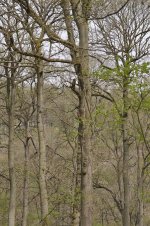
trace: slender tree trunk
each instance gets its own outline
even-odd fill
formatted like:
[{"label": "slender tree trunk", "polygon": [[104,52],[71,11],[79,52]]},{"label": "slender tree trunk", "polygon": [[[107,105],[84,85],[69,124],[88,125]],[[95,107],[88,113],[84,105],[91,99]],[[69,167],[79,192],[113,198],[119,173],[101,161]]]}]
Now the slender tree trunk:
[{"label": "slender tree trunk", "polygon": [[73,211],[72,226],[79,226],[80,224],[80,220],[81,204],[81,151],[79,152],[78,150],[77,154],[77,158],[76,163],[77,161],[77,166],[75,178],[75,185],[74,192],[74,196]]},{"label": "slender tree trunk", "polygon": [[[83,126],[82,119],[81,121],[79,117],[78,135],[78,144],[77,148],[76,165],[76,170],[75,187],[74,201],[73,212],[73,226],[79,226],[81,223],[80,215],[81,211],[81,164],[82,160],[81,157],[81,153],[82,145],[81,147],[82,137],[82,132]],[[79,101],[79,110],[78,115],[81,115],[80,109],[81,103],[80,98]]]},{"label": "slender tree trunk", "polygon": [[141,162],[140,164],[141,160],[140,151],[138,147],[137,148],[137,213],[136,226],[143,226],[143,175],[141,173]]},{"label": "slender tree trunk", "polygon": [[128,145],[126,141],[125,134],[124,132],[123,139],[123,147],[124,151],[123,156],[123,178],[124,194],[124,203],[123,220],[123,226],[130,226],[130,222],[129,207],[129,164],[128,166],[129,162],[129,154]]},{"label": "slender tree trunk", "polygon": [[138,189],[138,205],[137,220],[137,226],[143,226],[143,194],[142,196],[143,192],[143,180],[141,177],[138,185],[139,186]]},{"label": "slender tree trunk", "polygon": [[48,198],[46,182],[46,153],[45,136],[45,132],[43,118],[43,71],[42,62],[39,62],[38,60],[37,65],[37,124],[38,132],[39,150],[39,178],[40,192],[41,210],[41,215],[42,225],[45,226],[50,225],[48,214],[49,214],[48,207]]},{"label": "slender tree trunk", "polygon": [[10,188],[10,193],[9,206],[8,221],[8,225],[11,226],[15,226],[15,220],[16,202],[16,185],[15,166],[15,162],[14,155],[15,157],[14,140],[14,114],[15,96],[14,77],[13,75],[12,77],[7,79],[7,85],[8,103],[8,119],[9,131],[8,150],[8,164],[9,170]]},{"label": "slender tree trunk", "polygon": [[27,226],[28,210],[28,186],[29,174],[28,176],[29,170],[29,138],[30,140],[29,131],[29,126],[28,121],[25,126],[25,131],[26,135],[25,139],[26,139],[24,146],[25,155],[24,164],[24,178],[23,195],[23,209],[22,222],[22,226]]},{"label": "slender tree trunk", "polygon": [[129,194],[130,196],[129,187],[129,149],[128,132],[127,124],[128,118],[128,84],[128,80],[126,76],[124,76],[123,80],[123,104],[122,121],[122,132],[123,150],[123,178],[124,196],[124,201],[123,218],[123,226],[130,226],[130,222],[129,205]]},{"label": "slender tree trunk", "polygon": [[123,205],[124,201],[124,196],[123,185],[122,170],[122,163],[121,159],[118,159],[117,170],[117,175],[118,183],[119,191],[119,195],[121,203],[121,211],[120,212],[122,216]]},{"label": "slender tree trunk", "polygon": [[[81,151],[82,156],[81,169],[82,167],[81,176],[81,226],[92,226],[92,168],[91,149],[91,134],[89,111],[88,113],[89,110],[87,106],[86,107],[85,114],[85,116],[83,112],[83,130],[81,142],[82,148],[82,153]],[[85,97],[83,92],[83,101],[86,105],[90,103],[87,99],[88,98],[86,95]],[[88,101],[87,102],[87,103],[84,102]]]}]

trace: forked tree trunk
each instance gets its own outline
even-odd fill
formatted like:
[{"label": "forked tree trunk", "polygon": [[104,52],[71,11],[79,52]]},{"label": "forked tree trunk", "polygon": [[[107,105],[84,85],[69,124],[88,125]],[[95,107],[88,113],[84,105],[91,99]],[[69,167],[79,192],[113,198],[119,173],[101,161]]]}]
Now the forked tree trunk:
[{"label": "forked tree trunk", "polygon": [[[90,1],[82,0],[83,1],[73,0],[62,0],[62,7],[64,11],[65,20],[68,36],[69,41],[75,46],[75,49],[70,49],[71,56],[74,62],[74,66],[77,77],[78,75],[79,94],[78,92],[79,104],[79,126],[78,130],[79,142],[78,156],[77,161],[81,162],[77,162],[79,171],[81,166],[81,182],[80,181],[78,177],[78,188],[80,182],[81,184],[81,197],[80,195],[81,202],[80,206],[76,207],[76,216],[74,220],[76,226],[92,226],[92,168],[91,145],[91,90],[90,77],[89,64],[88,41],[89,36],[88,29],[88,18],[90,10]],[[76,39],[74,34],[72,25],[72,21],[75,22],[78,30],[79,38],[79,46],[77,46],[75,42]],[[73,16],[73,20],[70,14],[70,5],[72,10]],[[80,223],[79,220],[79,215],[80,217]],[[80,214],[78,213],[80,209]],[[81,154],[81,158],[79,157]]]}]

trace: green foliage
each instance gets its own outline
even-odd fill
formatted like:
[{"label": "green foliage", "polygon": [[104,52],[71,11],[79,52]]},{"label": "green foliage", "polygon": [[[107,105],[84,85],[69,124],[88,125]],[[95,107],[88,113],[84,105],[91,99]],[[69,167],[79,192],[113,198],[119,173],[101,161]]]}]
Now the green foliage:
[{"label": "green foliage", "polygon": [[[98,70],[93,73],[93,77],[95,77],[104,81],[109,81],[117,83],[115,84],[120,84],[120,81],[121,83],[123,77],[127,77],[125,78],[129,79],[129,83],[133,82],[133,84],[138,80],[138,81],[140,80],[140,76],[143,75],[149,74],[150,70],[150,63],[148,62],[144,62],[140,64],[136,64],[132,63],[132,58],[130,63],[130,61],[126,61],[124,65],[122,65],[112,68],[109,69],[109,68],[100,67]],[[138,85],[137,82],[136,83],[136,88],[138,88],[137,85]]]},{"label": "green foliage", "polygon": [[147,96],[144,100],[141,105],[141,108],[144,110],[148,110],[149,112],[150,108],[150,96]]},{"label": "green foliage", "polygon": [[137,69],[140,74],[148,74],[150,71],[150,62],[143,62],[142,64],[138,65],[136,65]]},{"label": "green foliage", "polygon": [[93,75],[95,77],[99,79],[101,79],[105,81],[108,81],[109,80],[112,73],[112,71],[104,68],[100,68],[100,69],[94,72]]}]

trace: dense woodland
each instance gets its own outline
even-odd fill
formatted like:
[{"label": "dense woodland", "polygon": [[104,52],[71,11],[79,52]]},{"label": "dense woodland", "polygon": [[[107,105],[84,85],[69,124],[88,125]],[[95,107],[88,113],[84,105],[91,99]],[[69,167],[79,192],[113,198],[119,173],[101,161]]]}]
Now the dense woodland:
[{"label": "dense woodland", "polygon": [[150,226],[150,71],[150,2],[146,0],[27,0],[0,0],[0,7],[0,226]]}]

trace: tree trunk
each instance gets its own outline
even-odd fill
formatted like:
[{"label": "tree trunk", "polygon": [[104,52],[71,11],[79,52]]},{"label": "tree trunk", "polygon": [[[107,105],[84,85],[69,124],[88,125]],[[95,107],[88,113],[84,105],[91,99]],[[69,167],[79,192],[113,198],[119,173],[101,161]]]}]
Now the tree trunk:
[{"label": "tree trunk", "polygon": [[136,226],[143,226],[143,174],[141,173],[142,171],[141,162],[140,164],[141,160],[140,151],[138,147],[137,148],[137,213]]},{"label": "tree trunk", "polygon": [[8,150],[8,164],[9,170],[10,188],[10,193],[9,206],[8,221],[8,225],[11,226],[15,226],[15,220],[16,202],[16,185],[15,166],[15,162],[14,158],[15,154],[15,150],[13,145],[14,143],[14,112],[15,96],[14,77],[15,76],[11,76],[11,78],[7,78],[7,85],[8,103],[8,118],[9,116],[8,123],[9,131]]},{"label": "tree trunk", "polygon": [[[74,64],[75,71],[78,77],[79,91],[78,95],[79,101],[79,121],[78,136],[79,142],[78,157],[78,161],[82,162],[76,164],[81,166],[81,207],[76,209],[77,210],[75,220],[77,226],[78,222],[81,226],[92,226],[92,168],[91,145],[91,88],[90,79],[89,64],[88,41],[89,36],[88,29],[88,18],[90,10],[90,1],[83,0],[79,2],[78,0],[70,0],[70,2],[66,0],[62,0],[62,9],[63,7],[68,37],[69,41],[75,46],[75,50],[70,48],[70,53],[73,60]],[[75,37],[72,26],[72,21],[70,13],[70,4],[71,2],[71,6],[73,14],[73,20],[76,24],[78,30],[79,38],[79,46],[76,45],[75,41]],[[79,209],[81,210],[80,213],[81,222],[79,223]],[[79,157],[81,151],[81,158]],[[80,167],[78,167],[78,168],[80,172]]]},{"label": "tree trunk", "polygon": [[135,225],[139,226],[143,226],[143,196],[142,198],[143,190],[143,185],[142,178],[140,178],[138,190],[138,204],[137,219],[137,224]]},{"label": "tree trunk", "polygon": [[41,214],[42,226],[45,226],[50,225],[49,219],[48,214],[49,216],[48,205],[48,198],[46,182],[46,153],[45,136],[45,132],[43,118],[43,68],[41,62],[38,61],[37,64],[37,122],[38,132],[39,150],[39,176],[40,194],[41,210]]},{"label": "tree trunk", "polygon": [[[82,134],[83,125],[82,120],[81,121],[79,117],[78,135],[78,142],[77,149],[76,164],[75,187],[74,201],[73,212],[73,226],[79,226],[81,223],[80,215],[81,211],[81,161],[82,161],[81,157],[81,153],[82,145],[81,147],[82,138],[81,134]],[[80,108],[81,104],[80,99],[79,97],[79,108],[78,115],[81,115]]]},{"label": "tree trunk", "polygon": [[24,146],[25,155],[24,164],[24,178],[23,195],[23,209],[22,222],[22,226],[27,226],[28,210],[28,183],[29,177],[28,179],[29,175],[28,176],[29,168],[28,170],[29,166],[29,140],[30,138],[28,130],[29,130],[29,126],[28,121],[25,126],[25,131],[26,135],[25,139],[26,139]]},{"label": "tree trunk", "polygon": [[[81,206],[81,160],[81,152],[82,146],[81,148],[82,130],[83,126],[81,118],[79,116],[78,135],[78,144],[76,150],[77,151],[76,156],[76,165],[75,180],[74,197],[72,222],[72,226],[79,226],[80,224]],[[74,45],[76,45],[75,42],[74,31],[72,23],[72,18],[70,12],[70,1],[68,0],[61,0],[61,4],[63,11],[64,14],[67,31],[68,36],[68,40]],[[76,61],[76,52],[74,52],[71,48],[70,53],[71,56],[73,61]],[[81,100],[79,95],[76,96],[78,96],[79,104],[79,108],[78,115],[81,115],[80,111],[81,107]],[[75,83],[73,88],[72,86],[72,90],[77,94],[75,91]],[[75,66],[75,70],[78,75],[78,71],[76,67]]]},{"label": "tree trunk", "polygon": [[124,201],[123,218],[123,226],[130,226],[130,222],[129,205],[129,194],[130,196],[129,189],[129,149],[128,132],[127,124],[128,116],[128,80],[126,76],[127,75],[124,75],[123,82],[123,104],[122,121],[122,132],[123,150],[123,178],[124,196]]},{"label": "tree trunk", "polygon": [[82,123],[82,127],[80,132],[81,160],[81,214],[81,226],[92,226],[92,168],[91,147],[91,93],[91,88],[89,74],[89,67],[88,46],[88,24],[86,20],[80,22],[79,29],[80,49],[79,54],[81,65],[79,65],[79,73],[78,75],[80,91],[81,104],[80,109],[80,116],[79,116]]},{"label": "tree trunk", "polygon": [[77,153],[76,161],[77,165],[75,179],[75,183],[74,196],[73,211],[73,215],[72,226],[79,226],[80,224],[80,219],[81,203],[81,150],[78,150]]}]

